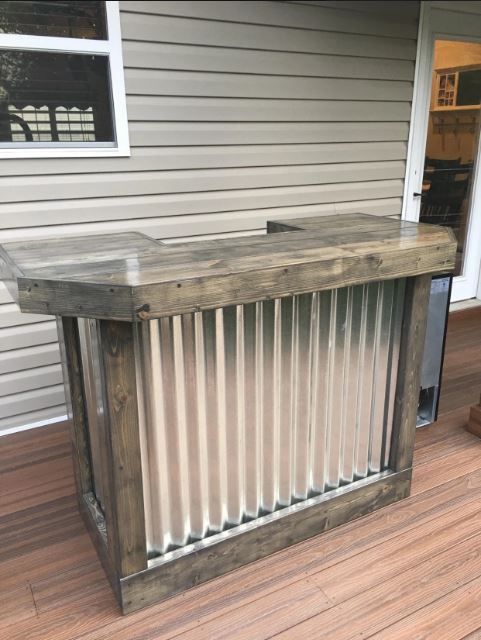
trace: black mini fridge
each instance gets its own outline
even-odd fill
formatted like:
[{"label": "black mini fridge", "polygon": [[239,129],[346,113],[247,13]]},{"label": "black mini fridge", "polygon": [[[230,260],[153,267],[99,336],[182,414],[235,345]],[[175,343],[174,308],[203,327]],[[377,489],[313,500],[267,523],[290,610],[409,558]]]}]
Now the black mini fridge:
[{"label": "black mini fridge", "polygon": [[425,343],[422,367],[421,384],[417,418],[417,427],[429,425],[437,419],[442,373],[449,308],[452,283],[452,275],[433,276],[431,287]]}]

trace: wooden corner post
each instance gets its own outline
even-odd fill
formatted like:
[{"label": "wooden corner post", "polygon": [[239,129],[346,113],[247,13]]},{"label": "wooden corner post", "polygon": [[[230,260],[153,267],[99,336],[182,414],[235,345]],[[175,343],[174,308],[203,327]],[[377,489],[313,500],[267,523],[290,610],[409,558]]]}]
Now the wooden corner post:
[{"label": "wooden corner post", "polygon": [[395,472],[411,469],[412,465],[421,374],[431,281],[430,274],[407,278],[406,283],[405,298],[396,389],[393,420],[392,441],[390,459],[390,469]]},{"label": "wooden corner post", "polygon": [[101,346],[105,380],[106,410],[108,414],[106,422],[106,444],[111,462],[107,479],[109,496],[106,517],[107,538],[116,572],[119,578],[147,569],[147,556],[140,447],[139,426],[135,364],[133,325],[128,322],[102,320],[100,324]]},{"label": "wooden corner post", "polygon": [[84,495],[92,491],[93,484],[91,472],[90,451],[87,418],[85,405],[81,358],[78,325],[78,319],[70,317],[57,318],[62,359],[64,370],[64,384],[70,397],[70,431],[73,453],[73,460],[74,474],[77,490],[77,496],[80,502]]}]

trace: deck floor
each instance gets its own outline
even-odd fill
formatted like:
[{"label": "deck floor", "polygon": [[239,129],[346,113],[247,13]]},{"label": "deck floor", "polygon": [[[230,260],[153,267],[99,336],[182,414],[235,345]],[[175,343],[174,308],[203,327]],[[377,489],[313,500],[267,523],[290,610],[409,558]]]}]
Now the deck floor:
[{"label": "deck floor", "polygon": [[140,612],[122,618],[76,509],[70,458],[65,426],[57,425],[0,439],[0,639],[7,640],[153,640],[172,638],[181,640],[256,639],[424,639],[449,640],[481,638],[481,441],[464,430],[470,404],[477,402],[481,388],[481,310],[473,309],[451,315],[440,420],[437,424],[417,432],[413,495],[404,501],[285,550]]}]

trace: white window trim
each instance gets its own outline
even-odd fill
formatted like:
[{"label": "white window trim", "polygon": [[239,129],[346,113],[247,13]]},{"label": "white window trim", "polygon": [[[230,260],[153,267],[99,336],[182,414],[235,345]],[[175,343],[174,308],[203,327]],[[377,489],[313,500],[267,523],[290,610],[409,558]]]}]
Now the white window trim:
[{"label": "white window trim", "polygon": [[96,146],[100,143],[82,143],[82,147],[74,144],[65,142],[65,146],[41,146],[41,143],[35,143],[36,146],[0,147],[0,159],[33,158],[62,158],[130,156],[129,138],[123,63],[119,2],[115,0],[106,0],[106,12],[108,35],[108,40],[87,40],[76,38],[70,38],[26,35],[20,34],[0,34],[0,49],[16,49],[73,53],[95,53],[109,56],[109,61],[113,114],[113,122],[116,141],[115,146]]}]

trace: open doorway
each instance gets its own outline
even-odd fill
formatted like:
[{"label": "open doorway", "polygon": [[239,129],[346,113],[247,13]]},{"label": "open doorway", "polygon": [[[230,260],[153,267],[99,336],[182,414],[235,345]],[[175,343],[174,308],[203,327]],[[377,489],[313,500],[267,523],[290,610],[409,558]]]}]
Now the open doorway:
[{"label": "open doorway", "polygon": [[468,42],[436,40],[435,44],[430,107],[425,157],[420,215],[419,221],[450,226],[456,235],[458,245],[455,276],[460,277],[468,271],[466,262],[470,259],[468,236],[474,199],[473,192],[476,160],[478,155],[481,90],[481,44]]},{"label": "open doorway", "polygon": [[418,157],[416,170],[419,178],[411,196],[411,210],[405,218],[451,227],[458,242],[455,275],[452,296],[453,302],[477,297],[481,263],[481,181],[478,177],[480,146],[481,62],[481,43],[455,39],[433,38],[432,68],[430,79],[426,74],[424,82],[430,83],[430,97],[428,105],[427,129],[424,146]]}]

